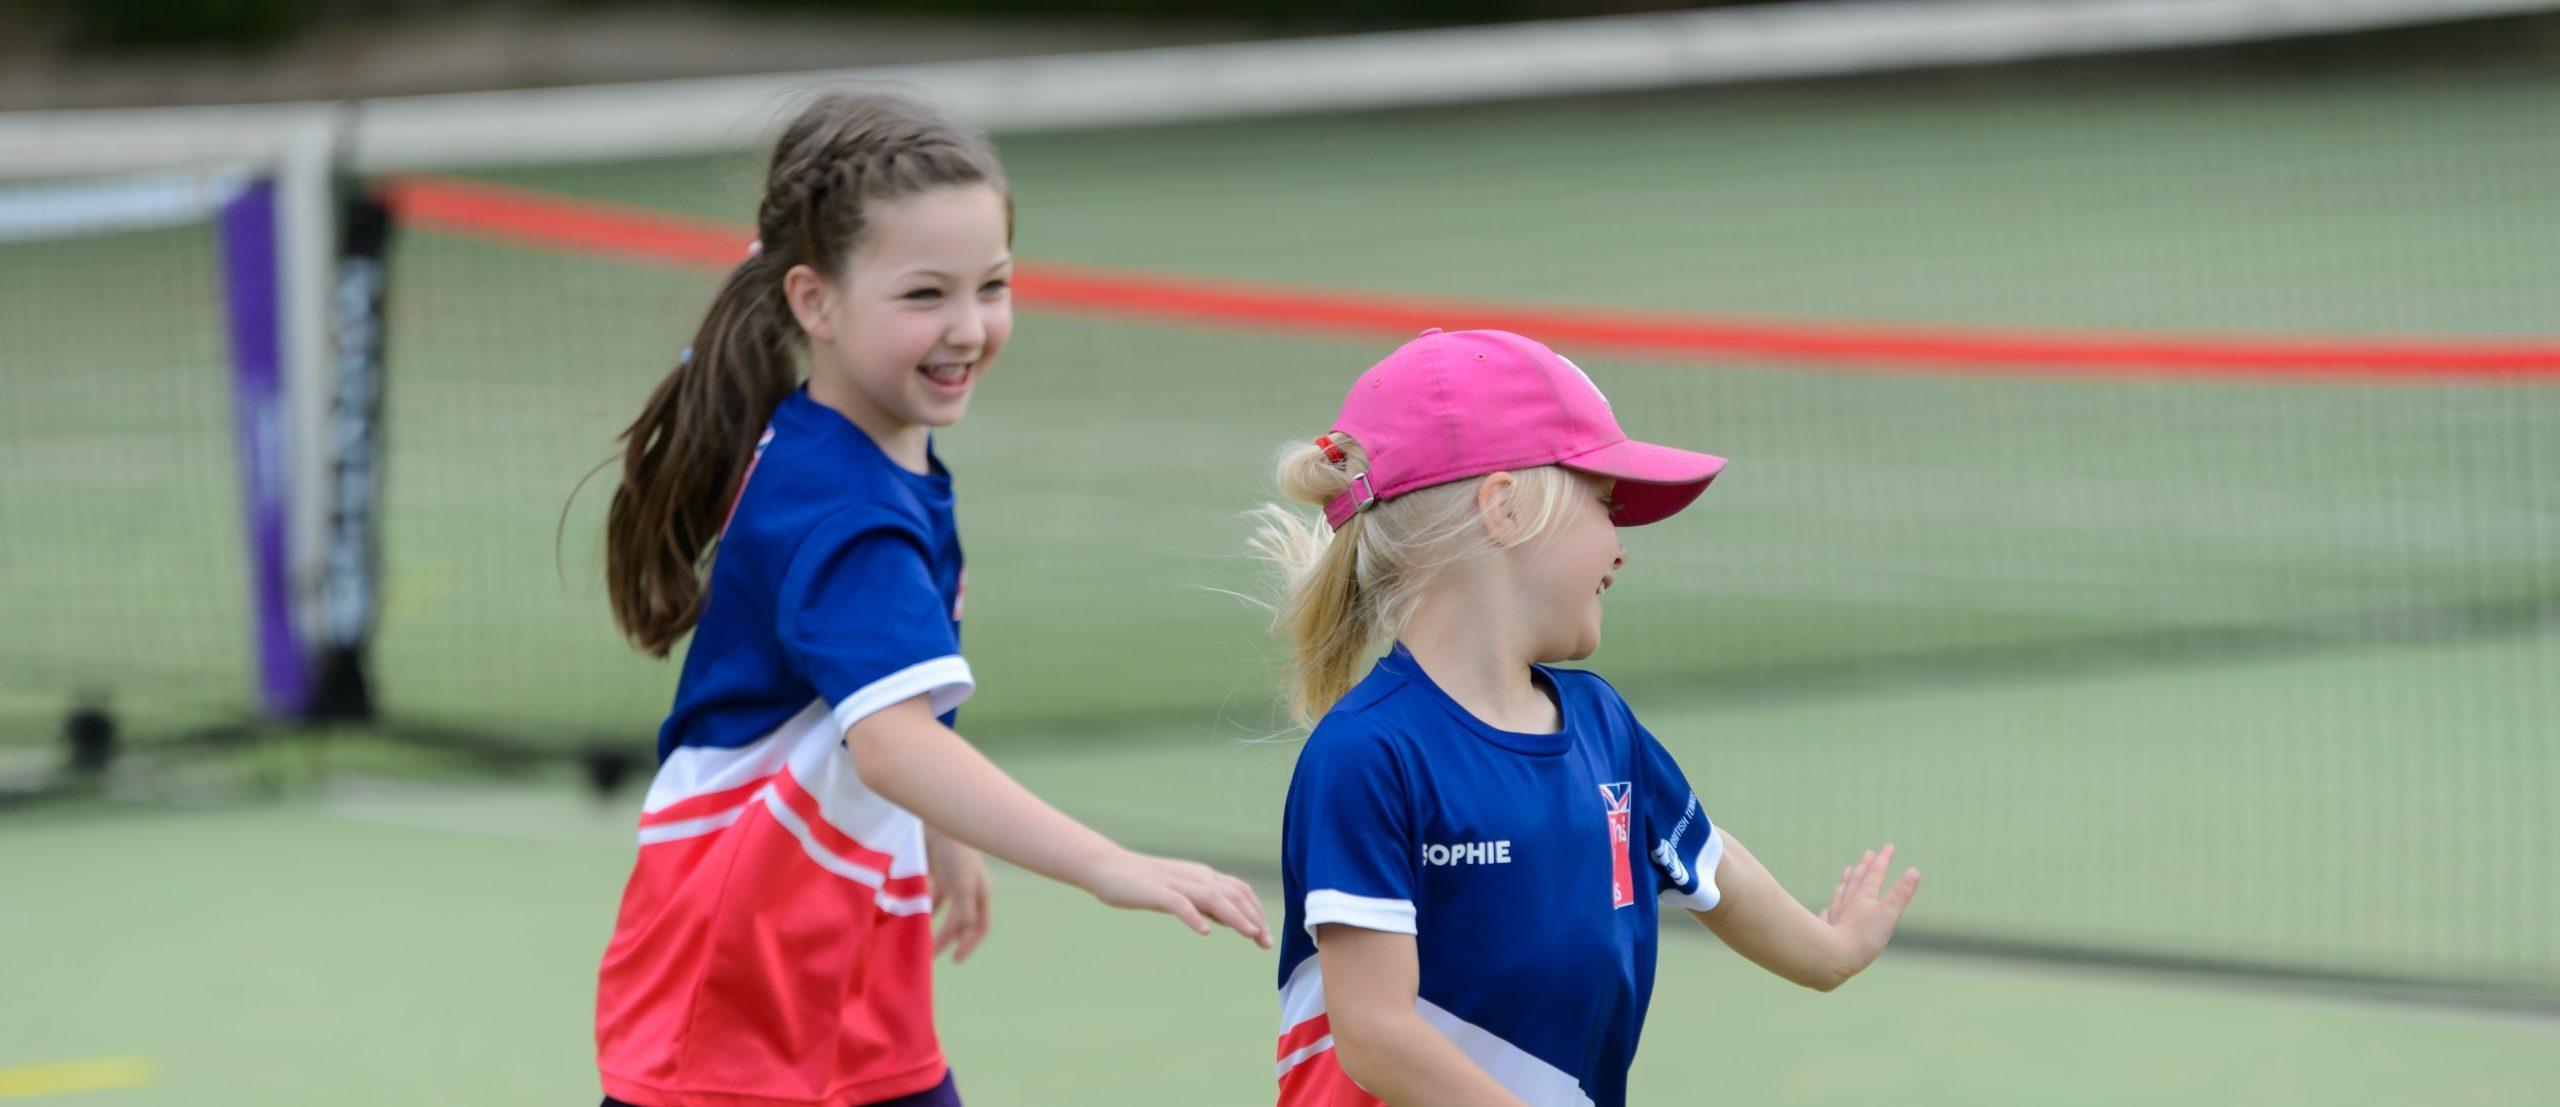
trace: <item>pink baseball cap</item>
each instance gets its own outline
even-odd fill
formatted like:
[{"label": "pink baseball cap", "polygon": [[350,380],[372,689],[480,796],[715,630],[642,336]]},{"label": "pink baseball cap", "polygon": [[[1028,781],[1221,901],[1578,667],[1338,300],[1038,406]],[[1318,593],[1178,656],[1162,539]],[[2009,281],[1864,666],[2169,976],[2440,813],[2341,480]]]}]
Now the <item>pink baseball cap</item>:
[{"label": "pink baseball cap", "polygon": [[1387,356],[1357,379],[1332,427],[1353,437],[1366,451],[1368,469],[1325,508],[1326,521],[1336,529],[1370,505],[1414,490],[1493,472],[1555,465],[1617,480],[1615,524],[1636,527],[1669,517],[1692,503],[1726,464],[1721,457],[1631,440],[1619,426],[1604,395],[1580,368],[1542,344],[1517,334],[1493,330],[1446,332],[1434,327]]}]

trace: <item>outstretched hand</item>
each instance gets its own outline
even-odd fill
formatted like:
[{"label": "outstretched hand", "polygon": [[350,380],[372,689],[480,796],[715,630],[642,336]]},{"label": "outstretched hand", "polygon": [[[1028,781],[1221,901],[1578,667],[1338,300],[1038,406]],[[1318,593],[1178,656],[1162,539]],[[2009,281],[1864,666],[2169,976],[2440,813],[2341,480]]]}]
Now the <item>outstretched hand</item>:
[{"label": "outstretched hand", "polygon": [[1212,932],[1214,922],[1231,928],[1265,949],[1273,948],[1258,897],[1247,882],[1197,863],[1121,850],[1098,865],[1082,883],[1099,901],[1117,908],[1158,911],[1174,916],[1202,936]]},{"label": "outstretched hand", "polygon": [[1913,898],[1920,883],[1920,872],[1908,868],[1887,888],[1883,880],[1890,869],[1895,847],[1888,843],[1879,850],[1868,850],[1857,863],[1845,868],[1829,905],[1818,916],[1846,941],[1851,958],[1851,974],[1873,962],[1887,944],[1903,912]]}]

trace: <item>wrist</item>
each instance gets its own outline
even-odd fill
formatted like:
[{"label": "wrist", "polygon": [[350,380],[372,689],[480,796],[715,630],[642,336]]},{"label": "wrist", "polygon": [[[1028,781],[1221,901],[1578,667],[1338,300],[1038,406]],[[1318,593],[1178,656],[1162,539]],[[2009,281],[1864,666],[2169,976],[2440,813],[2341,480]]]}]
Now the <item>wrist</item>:
[{"label": "wrist", "polygon": [[1822,966],[1816,987],[1826,991],[1835,988],[1857,974],[1864,966],[1859,944],[1850,933],[1834,924],[1825,928],[1823,948]]},{"label": "wrist", "polygon": [[1086,840],[1063,850],[1059,860],[1059,877],[1072,886],[1094,893],[1108,868],[1129,851],[1097,833],[1087,831]]}]

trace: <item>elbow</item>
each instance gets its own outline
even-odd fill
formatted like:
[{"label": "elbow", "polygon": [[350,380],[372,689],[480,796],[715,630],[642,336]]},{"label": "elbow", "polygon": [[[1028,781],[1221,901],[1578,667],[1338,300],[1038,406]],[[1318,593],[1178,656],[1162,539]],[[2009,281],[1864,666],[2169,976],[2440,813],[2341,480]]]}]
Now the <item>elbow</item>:
[{"label": "elbow", "polygon": [[905,780],[901,758],[896,757],[885,726],[870,725],[876,718],[850,728],[844,736],[845,751],[858,777],[868,789],[893,803],[905,806]]},{"label": "elbow", "polygon": [[1346,1044],[1338,1035],[1333,1050],[1336,1062],[1349,1080],[1363,1089],[1382,1089],[1377,1076],[1379,1065],[1375,1058],[1361,1050]]},{"label": "elbow", "polygon": [[1346,1021],[1337,1014],[1331,1024],[1334,1058],[1344,1074],[1361,1087],[1374,1090],[1384,1088],[1393,1067],[1388,1059],[1389,1050],[1384,1048],[1382,1028],[1355,1019]]}]

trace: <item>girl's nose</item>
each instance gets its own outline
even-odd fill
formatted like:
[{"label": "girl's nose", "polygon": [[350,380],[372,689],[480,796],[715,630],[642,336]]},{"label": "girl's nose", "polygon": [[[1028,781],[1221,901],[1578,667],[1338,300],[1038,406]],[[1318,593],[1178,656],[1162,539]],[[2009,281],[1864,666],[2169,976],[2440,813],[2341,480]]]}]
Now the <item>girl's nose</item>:
[{"label": "girl's nose", "polygon": [[983,313],[973,305],[964,305],[959,308],[959,315],[947,329],[943,339],[944,344],[953,349],[963,351],[975,351],[983,345],[987,331]]}]

